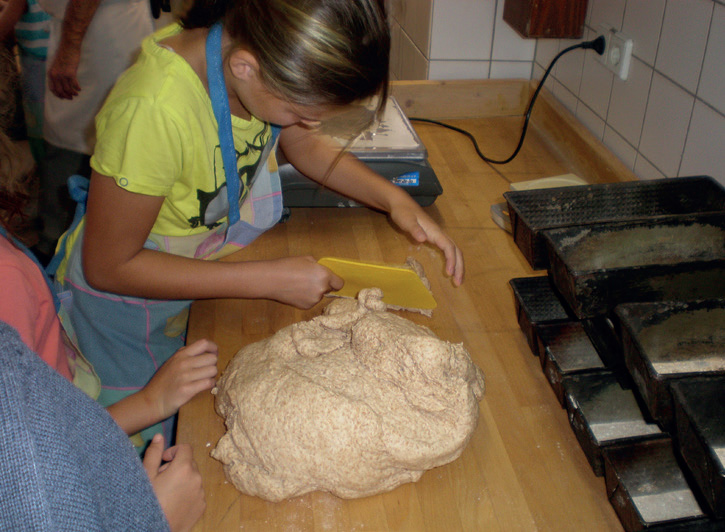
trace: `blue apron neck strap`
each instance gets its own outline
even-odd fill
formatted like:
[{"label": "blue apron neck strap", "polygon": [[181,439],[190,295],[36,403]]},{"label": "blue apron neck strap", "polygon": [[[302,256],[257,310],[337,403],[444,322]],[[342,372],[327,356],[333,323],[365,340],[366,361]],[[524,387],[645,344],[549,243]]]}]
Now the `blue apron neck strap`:
[{"label": "blue apron neck strap", "polygon": [[237,168],[237,161],[232,130],[231,115],[224,77],[222,57],[222,22],[217,22],[210,29],[206,41],[206,51],[207,77],[213,111],[217,122],[223,166],[225,171],[227,195],[229,207],[228,218],[230,227],[239,221],[240,180]]}]

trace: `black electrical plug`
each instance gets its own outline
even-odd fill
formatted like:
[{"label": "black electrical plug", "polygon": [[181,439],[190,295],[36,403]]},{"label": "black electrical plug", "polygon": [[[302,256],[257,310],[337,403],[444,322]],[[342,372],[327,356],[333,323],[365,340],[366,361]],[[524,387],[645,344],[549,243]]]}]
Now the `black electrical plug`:
[{"label": "black electrical plug", "polygon": [[529,123],[533,106],[542,88],[554,65],[560,57],[569,52],[580,48],[585,49],[592,49],[600,55],[604,54],[607,44],[605,37],[601,35],[593,40],[581,42],[568,47],[558,53],[551,61],[538,84],[530,100],[526,110],[522,129],[518,144],[513,152],[508,158],[501,160],[497,160],[486,157],[479,149],[476,139],[468,132],[459,128],[430,119],[410,117],[409,120],[433,123],[464,134],[472,141],[476,152],[482,160],[492,164],[506,164],[515,158],[522,146],[525,138]]},{"label": "black electrical plug", "polygon": [[600,35],[595,39],[591,41],[586,41],[581,43],[581,47],[585,49],[592,49],[600,55],[603,55],[606,45],[606,41],[604,36]]}]

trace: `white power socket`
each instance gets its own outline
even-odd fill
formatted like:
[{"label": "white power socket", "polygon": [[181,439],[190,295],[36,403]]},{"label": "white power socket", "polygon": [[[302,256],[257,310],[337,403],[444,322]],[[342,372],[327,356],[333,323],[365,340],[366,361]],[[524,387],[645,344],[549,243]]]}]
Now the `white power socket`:
[{"label": "white power socket", "polygon": [[630,66],[633,47],[633,40],[609,25],[603,24],[599,26],[600,33],[605,39],[605,49],[603,55],[597,55],[597,59],[617,75],[620,79],[625,80],[627,79]]}]

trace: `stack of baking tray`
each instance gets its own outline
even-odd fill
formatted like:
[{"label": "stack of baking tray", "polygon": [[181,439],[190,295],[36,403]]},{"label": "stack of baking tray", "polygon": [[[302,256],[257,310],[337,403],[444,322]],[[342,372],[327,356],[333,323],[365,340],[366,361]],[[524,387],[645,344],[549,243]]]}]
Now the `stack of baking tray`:
[{"label": "stack of baking tray", "polygon": [[720,212],[725,211],[725,193],[720,185],[707,175],[660,180],[597,184],[582,186],[504,192],[508,207],[514,240],[524,256],[534,269],[546,269],[548,265],[548,255],[542,232],[558,228],[614,222],[626,222],[647,219],[653,220],[674,215]]},{"label": "stack of baking tray", "polygon": [[698,376],[725,376],[725,298],[720,300],[674,301],[643,303],[630,303],[619,305],[615,311],[621,331],[625,364],[652,416],[658,423],[669,430],[675,426],[674,407],[670,391],[671,384],[675,381]]},{"label": "stack of baking tray", "polygon": [[563,302],[556,292],[547,275],[538,277],[518,278],[510,281],[515,297],[517,320],[526,337],[533,354],[540,357],[538,337],[539,330],[542,326],[569,322],[575,320],[574,315],[565,307]]},{"label": "stack of baking tray", "polygon": [[725,251],[725,190],[708,176],[655,181],[574,187],[506,193],[516,243],[533,268],[547,268],[547,276],[511,279],[518,321],[559,402],[566,408],[572,428],[595,474],[605,476],[609,498],[626,530],[725,530]]},{"label": "stack of baking tray", "polygon": [[707,376],[680,380],[673,382],[671,387],[674,398],[676,426],[676,438],[680,447],[680,452],[687,466],[701,488],[704,499],[711,510],[718,518],[725,519],[725,434],[723,430],[725,426],[725,378],[721,376]]},{"label": "stack of baking tray", "polygon": [[622,223],[605,223],[589,226],[577,226],[544,231],[544,238],[547,245],[549,261],[549,273],[558,291],[579,318],[587,318],[609,313],[619,304],[626,302],[680,300],[725,297],[725,211],[721,213],[679,216]]},{"label": "stack of baking tray", "polygon": [[672,440],[665,438],[634,442],[629,445],[614,446],[604,451],[606,489],[611,503],[620,518],[621,523],[627,531],[652,530],[671,532],[709,532],[722,531],[725,524],[704,511],[679,462]]}]

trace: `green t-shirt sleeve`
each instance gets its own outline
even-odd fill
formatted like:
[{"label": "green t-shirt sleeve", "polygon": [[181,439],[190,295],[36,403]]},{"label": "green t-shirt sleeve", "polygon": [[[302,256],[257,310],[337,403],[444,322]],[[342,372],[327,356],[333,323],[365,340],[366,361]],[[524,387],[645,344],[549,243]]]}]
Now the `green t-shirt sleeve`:
[{"label": "green t-shirt sleeve", "polygon": [[157,196],[167,196],[181,172],[184,141],[183,129],[172,111],[154,103],[151,99],[139,98],[128,98],[106,103],[96,118],[97,142],[91,162],[92,168],[101,174],[112,177],[120,187],[135,193]]}]

